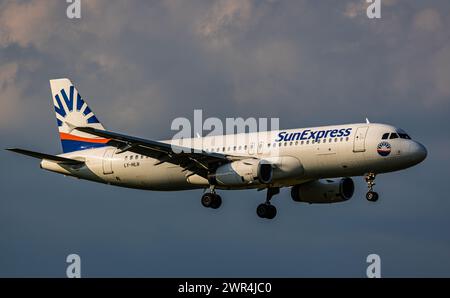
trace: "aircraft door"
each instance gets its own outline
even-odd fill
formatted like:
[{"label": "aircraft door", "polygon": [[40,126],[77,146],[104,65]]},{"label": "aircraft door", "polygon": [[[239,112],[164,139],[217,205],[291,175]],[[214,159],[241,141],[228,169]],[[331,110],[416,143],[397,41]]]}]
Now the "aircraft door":
[{"label": "aircraft door", "polygon": [[113,160],[113,156],[116,150],[116,148],[107,148],[104,154],[102,164],[103,162],[103,174],[107,175],[108,174],[113,174],[112,164]]},{"label": "aircraft door", "polygon": [[365,147],[365,143],[367,132],[369,127],[367,126],[363,126],[365,127],[359,127],[356,132],[354,139],[354,146],[353,151],[356,152],[363,152],[367,149]]}]

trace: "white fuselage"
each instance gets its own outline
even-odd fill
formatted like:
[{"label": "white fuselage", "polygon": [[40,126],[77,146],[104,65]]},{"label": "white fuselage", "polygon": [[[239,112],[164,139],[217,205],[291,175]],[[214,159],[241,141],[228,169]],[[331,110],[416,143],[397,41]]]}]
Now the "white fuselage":
[{"label": "white fuselage", "polygon": [[[411,139],[399,138],[382,140],[383,134],[397,132],[394,126],[380,124],[363,123],[254,133],[204,137],[193,139],[162,141],[171,144],[227,155],[260,159],[275,164],[274,179],[271,185],[280,187],[296,185],[311,180],[326,178],[360,176],[370,172],[378,174],[403,169],[417,164],[425,158],[426,152],[422,145]],[[41,162],[41,167],[48,170],[80,178],[124,187],[154,190],[180,190],[209,187],[209,182],[205,178],[184,170],[180,166],[166,162],[156,165],[159,160],[129,152],[115,154],[119,149],[108,147],[72,152],[60,155],[67,158],[83,160],[85,164],[78,168],[61,165],[45,159]],[[216,186],[225,189],[264,188],[268,186],[250,182],[248,185],[238,185]],[[383,157],[377,150],[382,142],[388,142],[390,152]]]}]

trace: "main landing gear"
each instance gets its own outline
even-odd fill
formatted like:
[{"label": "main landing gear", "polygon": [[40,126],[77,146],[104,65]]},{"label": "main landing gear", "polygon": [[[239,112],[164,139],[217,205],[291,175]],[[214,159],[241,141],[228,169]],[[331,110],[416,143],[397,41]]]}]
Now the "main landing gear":
[{"label": "main landing gear", "polygon": [[269,188],[267,189],[267,193],[266,202],[258,206],[256,211],[258,216],[261,218],[272,219],[276,216],[277,212],[277,210],[275,206],[271,205],[270,201],[274,195],[278,194],[280,192],[280,188],[279,187],[275,187],[273,188]]},{"label": "main landing gear", "polygon": [[204,194],[203,195],[201,199],[201,202],[204,207],[208,208],[217,209],[221,206],[222,202],[222,197],[221,199],[220,195],[216,194],[214,187],[211,187],[211,191]]},{"label": "main landing gear", "polygon": [[377,192],[373,191],[373,186],[374,188],[375,183],[374,183],[376,175],[375,173],[369,173],[365,176],[365,180],[368,186],[368,191],[366,194],[366,199],[371,202],[375,202],[378,200],[379,196]]}]

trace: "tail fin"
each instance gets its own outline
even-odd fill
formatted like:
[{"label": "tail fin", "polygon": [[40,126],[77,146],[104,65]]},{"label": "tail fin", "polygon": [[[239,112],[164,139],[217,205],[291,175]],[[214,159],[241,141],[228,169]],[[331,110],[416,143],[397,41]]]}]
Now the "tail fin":
[{"label": "tail fin", "polygon": [[105,130],[105,129],[83,99],[69,79],[63,78],[61,79],[50,80],[51,88],[58,126],[62,147],[64,153],[106,146],[108,139],[102,138],[86,133],[78,131],[74,128],[81,127],[92,127],[98,129]]}]

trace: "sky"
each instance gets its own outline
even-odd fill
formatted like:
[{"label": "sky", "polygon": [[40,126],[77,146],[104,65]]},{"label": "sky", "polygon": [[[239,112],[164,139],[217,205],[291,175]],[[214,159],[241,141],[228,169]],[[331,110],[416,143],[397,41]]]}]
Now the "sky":
[{"label": "sky", "polygon": [[82,277],[366,277],[367,255],[375,253],[381,257],[381,275],[387,277],[450,277],[450,202],[446,186],[450,172],[449,150],[450,70],[450,1],[382,0],[380,19],[367,19],[365,0],[328,1],[324,0],[111,1],[107,0],[81,1],[81,19],[67,19],[65,0],[0,0],[0,148],[19,147],[54,154],[61,153],[48,79],[69,77],[107,129],[154,140],[172,138],[171,123],[175,117],[193,118],[194,109],[202,109],[205,117],[278,117],[282,128],[295,128],[369,121],[391,124],[402,128],[428,148],[428,158],[418,166],[399,172],[379,175],[376,181],[381,200],[374,204],[365,200],[366,186],[362,177],[355,177],[356,190],[353,199],[339,204],[311,205],[293,202],[287,188],[272,200],[279,213],[273,221],[257,218],[255,210],[266,194],[252,190],[219,192],[224,202],[219,210],[206,209],[200,204],[201,190],[174,192],[155,192],[118,188],[75,179],[40,170],[38,161],[0,149],[0,277],[65,277],[66,257],[73,253],[80,255]]}]

